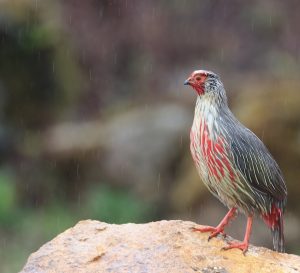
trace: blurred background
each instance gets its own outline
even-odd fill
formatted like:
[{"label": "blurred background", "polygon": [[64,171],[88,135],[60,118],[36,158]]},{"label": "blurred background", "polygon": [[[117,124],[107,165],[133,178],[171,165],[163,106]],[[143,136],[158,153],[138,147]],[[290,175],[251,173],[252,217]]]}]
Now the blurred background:
[{"label": "blurred background", "polygon": [[[192,71],[199,68],[212,70],[220,74],[227,90],[231,108],[237,117],[264,141],[282,168],[289,190],[285,232],[288,253],[300,254],[300,206],[298,202],[300,193],[300,51],[299,18],[300,2],[296,0],[283,1],[273,0],[244,2],[236,0],[230,1],[207,0],[203,1],[73,0],[1,0],[0,5],[0,239],[0,272],[15,272],[21,269],[30,253],[37,250],[41,245],[80,220],[90,218],[112,223],[143,222],[165,219],[182,219],[215,226],[225,214],[226,208],[208,192],[198,177],[189,152],[189,132],[192,122],[196,96],[192,89],[183,86],[183,82]],[[271,247],[271,234],[260,218],[255,221],[251,243]],[[241,215],[228,229],[228,233],[239,239],[243,238],[246,221]]]}]

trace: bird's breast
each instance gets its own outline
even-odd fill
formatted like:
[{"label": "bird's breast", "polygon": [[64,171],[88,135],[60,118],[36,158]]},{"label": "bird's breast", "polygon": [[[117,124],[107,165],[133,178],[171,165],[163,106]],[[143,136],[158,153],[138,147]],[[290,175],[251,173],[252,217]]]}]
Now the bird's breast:
[{"label": "bird's breast", "polygon": [[201,118],[197,119],[197,117],[194,121],[190,134],[190,147],[192,156],[201,177],[206,177],[206,178],[214,181],[219,182],[225,179],[232,181],[235,181],[236,175],[234,169],[229,158],[228,145],[224,136],[218,132],[214,131],[215,126],[210,123],[212,121],[209,119]]}]

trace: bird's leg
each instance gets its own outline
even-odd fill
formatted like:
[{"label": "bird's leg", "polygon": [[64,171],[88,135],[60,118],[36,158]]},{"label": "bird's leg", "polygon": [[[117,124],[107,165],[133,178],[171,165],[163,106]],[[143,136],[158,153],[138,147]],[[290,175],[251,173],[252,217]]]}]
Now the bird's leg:
[{"label": "bird's leg", "polygon": [[248,249],[250,236],[252,227],[253,218],[252,214],[251,216],[248,216],[247,223],[247,225],[245,235],[243,242],[235,242],[229,243],[229,245],[221,249],[226,250],[234,248],[237,248],[242,250],[244,255],[246,253]]},{"label": "bird's leg", "polygon": [[221,233],[222,234],[224,235],[224,229],[227,224],[228,226],[229,221],[234,217],[236,212],[236,208],[232,207],[234,208],[231,208],[222,220],[217,227],[205,226],[206,227],[197,228],[193,228],[194,231],[203,232],[211,232],[211,233],[208,239],[209,240],[214,237]]}]

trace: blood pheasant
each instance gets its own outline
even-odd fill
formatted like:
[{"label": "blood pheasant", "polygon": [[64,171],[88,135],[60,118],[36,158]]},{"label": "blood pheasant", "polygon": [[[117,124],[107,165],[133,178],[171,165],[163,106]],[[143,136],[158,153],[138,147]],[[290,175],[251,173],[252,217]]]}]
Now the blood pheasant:
[{"label": "blood pheasant", "polygon": [[198,70],[193,72],[184,84],[189,85],[197,92],[197,99],[194,119],[190,135],[190,145],[191,153],[200,177],[212,194],[218,198],[224,205],[228,207],[229,211],[217,227],[209,227],[195,228],[196,231],[205,232],[211,232],[209,239],[223,232],[224,228],[235,215],[238,210],[244,213],[248,218],[244,241],[240,243],[231,243],[223,249],[239,248],[245,253],[248,248],[254,214],[260,215],[272,232],[274,250],[284,252],[283,213],[287,198],[287,189],[281,172],[277,164],[261,140],[253,133],[239,122],[229,109],[225,90],[219,76],[212,72],[203,70]]}]

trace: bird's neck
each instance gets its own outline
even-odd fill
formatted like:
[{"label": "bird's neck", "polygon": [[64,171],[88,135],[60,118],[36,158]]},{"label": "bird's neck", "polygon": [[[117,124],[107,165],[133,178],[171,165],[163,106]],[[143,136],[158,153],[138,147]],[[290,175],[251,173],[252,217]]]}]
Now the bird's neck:
[{"label": "bird's neck", "polygon": [[207,117],[209,116],[216,117],[219,115],[220,107],[218,103],[217,104],[217,99],[211,96],[204,95],[200,95],[198,96],[197,97],[195,111],[195,115],[204,117],[203,116]]},{"label": "bird's neck", "polygon": [[219,132],[224,114],[226,115],[227,112],[230,111],[227,105],[227,101],[222,98],[215,96],[207,94],[207,95],[197,96],[193,126],[193,130],[201,134],[203,126],[207,127],[207,131],[213,140],[219,133]]}]

